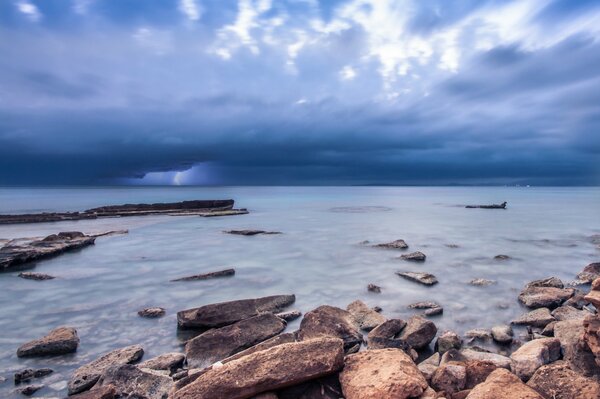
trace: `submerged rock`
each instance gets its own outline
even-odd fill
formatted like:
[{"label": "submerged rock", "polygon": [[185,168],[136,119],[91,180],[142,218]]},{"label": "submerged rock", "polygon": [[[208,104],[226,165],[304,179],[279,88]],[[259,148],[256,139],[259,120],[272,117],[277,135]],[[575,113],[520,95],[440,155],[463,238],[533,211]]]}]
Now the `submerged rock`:
[{"label": "submerged rock", "polygon": [[346,352],[356,350],[362,342],[362,334],[358,331],[353,317],[350,312],[344,310],[333,306],[323,305],[305,314],[298,331],[298,338],[303,341],[320,337],[333,337],[342,339],[344,343],[344,348]]},{"label": "submerged rock", "polygon": [[380,293],[381,293],[381,287],[371,283],[369,285],[368,283],[367,289],[369,292]]},{"label": "submerged rock", "polygon": [[294,303],[295,299],[295,295],[277,295],[253,299],[247,299],[211,304],[178,312],[177,316],[179,328],[193,328],[198,329],[220,327],[235,323],[235,322],[255,316],[261,313],[276,313],[280,312],[286,307]]},{"label": "submerged rock", "polygon": [[494,280],[492,280],[480,278],[475,278],[477,279],[472,279],[469,283],[470,285],[479,286],[487,286],[495,284],[497,282]]},{"label": "submerged rock", "polygon": [[495,258],[493,259],[501,261],[504,260],[508,260],[512,258],[508,255],[502,254],[500,254],[493,257]]},{"label": "submerged rock", "polygon": [[255,230],[249,229],[245,229],[247,230],[233,230],[223,231],[228,234],[239,235],[247,236],[262,235],[267,235],[282,234],[281,232],[275,231]]},{"label": "submerged rock", "polygon": [[164,308],[160,307],[149,307],[151,308],[146,308],[139,311],[138,310],[138,314],[140,317],[149,318],[156,318],[161,317],[165,315],[166,311]]},{"label": "submerged rock", "polygon": [[16,392],[26,396],[30,396],[41,389],[45,386],[40,384],[36,384],[34,385],[29,385],[25,387],[16,389]]},{"label": "submerged rock", "polygon": [[437,278],[433,274],[422,272],[396,272],[397,275],[406,279],[426,285],[430,286],[438,283]]},{"label": "submerged rock", "polygon": [[169,377],[163,375],[148,369],[145,371],[140,369],[134,365],[128,364],[109,366],[103,373],[96,385],[98,387],[114,387],[117,397],[155,399],[166,399],[174,381]]},{"label": "submerged rock", "polygon": [[407,249],[409,246],[404,240],[400,239],[391,242],[373,245],[377,248],[396,249]]},{"label": "submerged rock", "polygon": [[546,307],[553,308],[559,306],[568,299],[574,295],[574,289],[564,289],[553,287],[544,287],[535,286],[531,287],[526,287],[520,294],[518,298],[521,303],[530,308],[535,308]]},{"label": "submerged rock", "polygon": [[14,376],[14,383],[17,384],[24,382],[30,381],[31,379],[44,377],[53,373],[53,370],[48,368],[34,369],[28,368],[15,373]]},{"label": "submerged rock", "polygon": [[551,364],[540,367],[526,384],[546,398],[559,399],[596,399],[600,398],[600,385],[596,380],[581,375],[570,369],[565,361],[558,361]]},{"label": "submerged rock", "polygon": [[426,255],[423,253],[419,251],[415,252],[413,252],[408,254],[402,255],[398,258],[405,260],[410,261],[420,262],[424,262],[426,259]]},{"label": "submerged rock", "polygon": [[486,209],[506,209],[507,203],[508,202],[504,202],[500,204],[482,205],[466,205],[465,208],[471,209],[475,208]]},{"label": "submerged rock", "polygon": [[561,280],[556,277],[550,277],[544,279],[536,280],[529,282],[526,286],[526,288],[537,287],[545,287],[564,288],[564,284]]},{"label": "submerged rock", "polygon": [[22,272],[18,274],[18,277],[25,279],[40,281],[55,279],[55,277],[47,274],[42,273],[30,272]]},{"label": "submerged rock", "polygon": [[501,368],[493,371],[484,382],[474,387],[466,398],[469,399],[545,399],[534,390],[523,383],[517,376],[506,370]]},{"label": "submerged rock", "polygon": [[79,343],[77,332],[74,328],[68,327],[59,327],[49,332],[45,337],[25,343],[17,349],[17,357],[27,357],[53,355],[60,355],[75,352]]},{"label": "submerged rock", "polygon": [[423,314],[426,316],[433,316],[438,315],[443,313],[443,307],[436,302],[428,301],[423,301],[408,305],[408,309],[415,309],[424,310]]},{"label": "submerged rock", "polygon": [[351,314],[355,322],[360,328],[364,330],[369,331],[376,327],[387,320],[384,316],[374,310],[370,308],[363,302],[358,299],[347,306],[346,310]]},{"label": "submerged rock", "polygon": [[224,270],[213,272],[183,277],[171,280],[172,282],[185,281],[205,280],[215,278],[223,277],[227,277],[235,275],[235,269],[231,268]]}]

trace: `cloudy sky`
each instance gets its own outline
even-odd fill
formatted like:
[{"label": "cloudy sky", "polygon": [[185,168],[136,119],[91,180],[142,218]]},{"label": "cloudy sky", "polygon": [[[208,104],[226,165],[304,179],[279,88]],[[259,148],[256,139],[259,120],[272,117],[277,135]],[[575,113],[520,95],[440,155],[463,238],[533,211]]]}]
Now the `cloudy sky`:
[{"label": "cloudy sky", "polygon": [[579,185],[600,184],[600,1],[581,0],[455,1],[439,0],[1,0],[0,5],[0,184],[454,184],[502,184]]}]

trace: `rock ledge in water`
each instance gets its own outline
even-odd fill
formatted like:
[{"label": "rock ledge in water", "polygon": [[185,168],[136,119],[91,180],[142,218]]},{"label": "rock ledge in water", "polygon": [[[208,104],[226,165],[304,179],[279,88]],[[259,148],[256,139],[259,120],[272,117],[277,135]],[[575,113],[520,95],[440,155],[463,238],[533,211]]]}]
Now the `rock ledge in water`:
[{"label": "rock ledge in water", "polygon": [[426,285],[430,286],[438,283],[437,278],[433,274],[422,272],[396,272],[397,275],[406,279]]},{"label": "rock ledge in water", "polygon": [[27,357],[53,355],[60,355],[75,352],[79,343],[77,332],[74,328],[68,327],[59,327],[49,332],[45,337],[28,342],[19,347],[17,351],[17,357]]}]

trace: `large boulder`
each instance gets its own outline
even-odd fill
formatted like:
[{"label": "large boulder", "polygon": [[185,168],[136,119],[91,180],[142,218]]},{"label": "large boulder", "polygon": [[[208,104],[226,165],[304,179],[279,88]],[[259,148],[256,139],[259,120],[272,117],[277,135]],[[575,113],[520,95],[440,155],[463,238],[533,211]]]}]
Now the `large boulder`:
[{"label": "large boulder", "polygon": [[543,366],[538,369],[527,383],[528,385],[547,399],[596,399],[600,398],[600,384],[594,379],[583,376],[570,369],[565,361],[558,361],[551,364]]},{"label": "large boulder", "polygon": [[256,352],[224,364],[219,367],[214,367],[201,375],[193,382],[172,394],[172,399],[188,399],[192,398],[213,399],[246,399],[263,392],[271,391],[294,385],[337,372],[344,366],[344,360],[343,341],[337,338],[324,337],[300,342],[282,344],[265,350]]},{"label": "large boulder", "polygon": [[352,315],[347,311],[333,306],[323,305],[305,314],[301,322],[298,334],[299,340],[306,340],[321,337],[333,337],[342,339],[344,343],[344,347],[346,351],[357,350],[362,342],[362,335],[357,329]]},{"label": "large boulder", "polygon": [[590,283],[594,280],[600,277],[600,262],[596,263],[591,263],[586,266],[577,276],[578,280],[584,283]]},{"label": "large boulder", "polygon": [[96,384],[94,389],[104,387],[114,387],[118,397],[141,397],[149,399],[166,399],[173,384],[172,379],[159,373],[148,369],[145,372],[134,365],[128,364],[112,366],[106,369]]},{"label": "large boulder", "polygon": [[560,341],[563,358],[572,370],[588,377],[600,377],[600,369],[596,363],[594,355],[584,341],[585,330],[583,320],[577,319],[569,320],[556,322],[554,329],[554,337]]},{"label": "large boulder", "polygon": [[536,280],[529,282],[526,286],[526,288],[537,287],[545,287],[564,288],[564,284],[559,278],[555,277],[550,277],[544,279]]},{"label": "large boulder", "polygon": [[295,295],[276,295],[253,299],[247,299],[211,304],[196,308],[181,311],[177,313],[178,327],[185,329],[200,329],[220,327],[232,324],[238,321],[250,318],[262,313],[277,313],[282,311],[286,307],[295,302]]},{"label": "large boulder", "polygon": [[589,316],[583,321],[584,335],[583,339],[585,344],[594,355],[596,360],[596,364],[600,367],[600,318],[597,316]]},{"label": "large boulder", "polygon": [[437,333],[437,328],[434,323],[421,316],[417,315],[408,319],[406,327],[402,331],[399,337],[399,339],[404,341],[411,347],[417,350],[428,346],[435,337]]},{"label": "large boulder", "polygon": [[17,357],[27,357],[53,355],[60,355],[75,352],[79,343],[79,338],[75,329],[70,327],[59,327],[49,332],[46,336],[28,342],[19,347],[17,351]]},{"label": "large boulder", "polygon": [[544,399],[541,395],[526,385],[515,375],[504,369],[500,368],[492,372],[484,382],[474,387],[466,398],[469,399]]},{"label": "large boulder", "polygon": [[276,335],[285,329],[286,325],[285,321],[270,313],[266,313],[223,327],[209,330],[198,336],[188,341],[185,347],[185,351],[188,365],[191,368],[204,368],[209,366],[215,362],[226,358]]},{"label": "large boulder", "polygon": [[556,320],[561,321],[573,319],[583,319],[587,316],[591,314],[588,310],[580,310],[568,305],[564,305],[554,309],[551,313]]},{"label": "large boulder", "polygon": [[419,397],[428,387],[427,382],[410,357],[400,349],[385,349],[371,350],[349,355],[346,359],[344,368],[340,375],[340,381],[345,399],[378,399],[382,398],[399,399]]},{"label": "large boulder", "polygon": [[374,310],[370,308],[363,302],[359,300],[356,300],[348,305],[346,309],[352,316],[355,322],[360,328],[364,330],[369,331],[376,327],[387,320],[384,316]]},{"label": "large boulder", "polygon": [[517,376],[526,381],[534,374],[537,369],[544,365],[555,361],[559,359],[561,355],[561,349],[559,340],[555,338],[543,338],[536,339],[526,343],[514,352],[510,357],[513,361],[512,370]]},{"label": "large boulder", "polygon": [[120,365],[133,363],[139,360],[143,355],[143,348],[139,345],[134,345],[114,350],[105,354],[99,358],[77,369],[72,376],[68,384],[68,391],[70,395],[84,391],[89,389],[96,384],[103,372],[110,367]]},{"label": "large boulder", "polygon": [[545,307],[552,308],[560,306],[564,302],[573,296],[576,290],[570,288],[566,289],[551,287],[546,287],[532,286],[530,287],[526,287],[520,294],[518,298],[521,303],[530,308],[538,308]]},{"label": "large boulder", "polygon": [[71,395],[67,398],[72,399],[115,399],[117,393],[115,387],[111,386],[105,386],[89,391],[82,392],[78,394]]},{"label": "large boulder", "polygon": [[398,338],[402,330],[406,327],[407,323],[403,320],[399,319],[390,319],[381,324],[369,332],[367,339],[367,345],[369,349],[397,348],[399,349],[408,350],[409,348],[408,344],[402,339]]},{"label": "large boulder", "polygon": [[438,367],[431,379],[431,386],[437,391],[444,391],[447,395],[451,395],[464,389],[467,381],[467,370],[465,365],[460,362],[449,362]]}]

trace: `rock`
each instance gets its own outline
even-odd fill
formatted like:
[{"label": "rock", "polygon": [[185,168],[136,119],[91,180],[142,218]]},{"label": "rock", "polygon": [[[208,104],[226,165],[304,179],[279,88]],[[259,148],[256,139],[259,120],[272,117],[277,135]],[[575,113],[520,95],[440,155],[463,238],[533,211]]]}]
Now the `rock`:
[{"label": "rock", "polygon": [[286,324],[285,321],[270,313],[266,313],[223,327],[209,330],[198,336],[188,341],[185,347],[185,351],[188,365],[191,368],[205,368],[218,361],[224,359],[263,341],[276,335],[285,329]]},{"label": "rock", "polygon": [[437,391],[444,391],[448,396],[464,389],[466,385],[467,375],[465,365],[457,362],[449,362],[449,363],[442,365],[436,370],[431,379],[431,386]]},{"label": "rock", "polygon": [[[468,348],[462,349],[458,352],[461,358],[465,360],[475,360],[493,363],[496,367],[500,368],[511,369],[512,360],[505,356],[499,354],[488,352],[480,351]],[[452,353],[450,351],[445,354]],[[442,358],[442,363],[444,360]]]},{"label": "rock", "polygon": [[591,314],[588,310],[579,310],[570,306],[564,305],[557,308],[550,313],[556,320],[561,321],[573,319],[583,319],[587,316]]},{"label": "rock", "polygon": [[146,308],[139,311],[138,310],[138,314],[140,317],[151,318],[156,318],[161,317],[165,315],[166,311],[164,308],[160,307],[149,307],[151,308]]},{"label": "rock", "polygon": [[77,332],[74,328],[68,327],[59,327],[49,332],[45,337],[25,343],[17,349],[17,357],[24,357],[41,356],[52,355],[60,355],[75,352],[79,343]]},{"label": "rock", "polygon": [[35,385],[29,385],[25,387],[16,389],[17,392],[22,394],[26,396],[30,396],[32,395],[39,390],[45,387],[42,385],[37,384]]},{"label": "rock", "polygon": [[[55,256],[59,254],[88,246],[94,244],[96,238],[87,236],[79,232],[63,232],[51,235],[40,240],[36,240],[18,244],[16,243],[11,244],[10,242],[0,248],[0,270],[11,268],[16,266],[46,258]],[[4,215],[0,215],[1,220]]]},{"label": "rock", "polygon": [[494,256],[494,259],[497,260],[501,261],[503,260],[507,260],[511,259],[511,257],[507,255],[502,254]]},{"label": "rock", "polygon": [[188,214],[193,215],[201,213],[233,210],[234,200],[229,199],[223,200],[191,200],[179,202],[167,203],[141,204],[130,204],[105,206],[86,210],[85,213],[94,214],[98,217],[130,216],[151,215],[156,214],[183,215]]},{"label": "rock", "polygon": [[267,235],[282,234],[281,232],[275,231],[255,230],[248,229],[244,230],[235,230],[223,231],[228,234],[239,235],[248,236],[261,235]]},{"label": "rock", "polygon": [[390,319],[381,324],[369,332],[367,340],[368,349],[398,348],[406,351],[410,348],[404,340],[397,338],[400,334],[402,330],[406,327],[407,323],[400,319]]},{"label": "rock", "polygon": [[561,280],[556,277],[549,277],[549,278],[531,281],[526,286],[526,288],[537,287],[545,287],[564,288],[564,284]]},{"label": "rock", "polygon": [[410,261],[420,262],[424,262],[426,259],[426,255],[423,253],[419,251],[415,252],[413,252],[408,254],[402,255],[398,258],[405,260]]},{"label": "rock", "polygon": [[527,385],[539,393],[545,398],[558,399],[596,399],[600,398],[600,384],[594,379],[582,376],[569,368],[566,362],[558,361],[551,364],[543,366],[538,369],[527,383]]},{"label": "rock", "polygon": [[295,295],[277,295],[253,299],[247,299],[211,304],[178,312],[177,316],[179,328],[193,328],[198,329],[220,327],[232,324],[238,321],[253,317],[261,313],[277,313],[295,302]]},{"label": "rock", "polygon": [[452,331],[444,331],[438,338],[435,345],[436,350],[441,354],[442,354],[452,349],[460,349],[462,345],[462,340],[458,334]]},{"label": "rock", "polygon": [[563,305],[570,306],[580,310],[589,302],[583,297],[585,296],[580,290],[576,290],[576,291],[573,297],[569,298],[568,300],[563,303]]},{"label": "rock", "polygon": [[138,345],[134,345],[114,350],[105,354],[99,358],[77,369],[73,374],[68,384],[68,391],[70,395],[90,389],[98,380],[104,371],[110,367],[120,365],[133,363],[137,361],[142,357],[144,352],[142,347]]},{"label": "rock", "polygon": [[266,340],[251,347],[235,354],[221,361],[225,363],[241,358],[255,352],[267,349],[286,343],[292,343],[298,341],[295,333],[283,333]]},{"label": "rock", "polygon": [[298,338],[302,341],[319,337],[333,337],[342,339],[344,343],[344,348],[346,352],[350,351],[354,347],[362,343],[362,336],[355,326],[354,320],[350,312],[344,310],[339,308],[326,305],[323,305],[305,314],[300,326],[298,333]]},{"label": "rock", "polygon": [[346,358],[344,369],[340,374],[340,381],[345,399],[413,398],[418,397],[428,388],[427,382],[410,357],[400,350],[396,349],[379,349],[366,351],[351,355]]},{"label": "rock", "polygon": [[423,313],[424,316],[430,317],[440,315],[443,313],[443,307],[439,306],[441,307],[437,307],[425,310]]},{"label": "rock", "polygon": [[482,205],[466,205],[465,208],[470,209],[478,208],[483,209],[506,209],[507,203],[508,202],[504,202],[500,204]]},{"label": "rock", "polygon": [[513,331],[510,325],[500,325],[498,326],[494,326],[491,330],[493,340],[501,344],[507,344],[512,342],[513,338]]},{"label": "rock", "polygon": [[381,287],[378,286],[374,284],[370,283],[367,288],[369,292],[380,293],[381,293]]},{"label": "rock", "polygon": [[409,246],[404,240],[400,239],[387,243],[377,244],[373,246],[377,248],[396,249],[407,249]]},{"label": "rock", "polygon": [[253,398],[250,399],[279,399],[277,395],[275,393],[271,392],[265,392],[267,393],[262,393],[253,397]]},{"label": "rock", "polygon": [[548,324],[556,320],[551,314],[548,308],[539,308],[522,315],[518,318],[512,321],[511,324],[519,325],[523,325],[537,327],[544,327]]},{"label": "rock", "polygon": [[536,339],[526,343],[514,352],[512,354],[510,358],[513,360],[512,371],[525,382],[532,376],[537,369],[544,365],[555,361],[560,358],[561,352],[560,341],[555,338],[543,338]]},{"label": "rock", "polygon": [[557,322],[552,322],[547,325],[544,328],[541,333],[541,335],[545,336],[550,337],[554,336],[554,327],[556,323]]},{"label": "rock", "polygon": [[227,277],[235,275],[235,269],[232,268],[219,271],[193,275],[179,278],[171,280],[171,282],[185,281],[204,280],[222,277]]},{"label": "rock", "polygon": [[295,320],[301,317],[303,313],[297,310],[292,310],[285,312],[277,313],[276,316],[288,322]]},{"label": "rock", "polygon": [[143,371],[134,365],[128,364],[109,366],[103,373],[96,385],[97,387],[110,386],[114,387],[118,397],[141,397],[149,399],[166,399],[173,384],[172,379],[151,370]]},{"label": "rock", "polygon": [[545,399],[531,388],[524,384],[518,377],[506,370],[501,368],[492,372],[484,382],[474,387],[466,398],[469,399]]},{"label": "rock", "polygon": [[434,373],[438,369],[440,362],[440,354],[436,352],[425,360],[418,364],[418,368],[429,383],[430,383]]},{"label": "rock", "polygon": [[596,364],[600,367],[600,318],[597,316],[588,316],[583,323],[584,333],[583,340],[589,349],[594,355],[596,360]]},{"label": "rock", "polygon": [[437,278],[433,274],[422,272],[396,272],[396,274],[406,279],[426,285],[430,286],[438,283]]},{"label": "rock", "polygon": [[535,308],[546,307],[553,308],[561,305],[565,301],[574,295],[574,289],[563,289],[552,287],[530,287],[524,289],[520,294],[518,298],[524,305],[530,308]]},{"label": "rock", "polygon": [[411,347],[418,350],[427,346],[434,338],[437,333],[437,328],[434,323],[420,316],[416,315],[408,319],[406,327],[401,332],[399,339],[407,343]]},{"label": "rock", "polygon": [[175,352],[166,353],[145,361],[139,364],[138,366],[140,369],[165,370],[173,372],[178,369],[182,366],[185,359],[185,355],[181,353]]},{"label": "rock", "polygon": [[470,285],[479,286],[487,286],[492,285],[496,283],[496,281],[492,280],[485,279],[481,278],[477,278],[470,281],[469,282]]},{"label": "rock", "polygon": [[465,337],[470,339],[470,341],[477,340],[477,339],[482,340],[487,340],[492,338],[492,335],[490,330],[484,329],[474,329],[470,330],[465,333]]},{"label": "rock", "polygon": [[472,389],[477,385],[485,381],[492,372],[498,368],[494,363],[488,361],[472,360],[467,360],[463,362],[466,366],[466,370],[467,378],[465,386],[466,389]]},{"label": "rock", "polygon": [[46,274],[42,273],[30,272],[22,272],[18,274],[18,277],[25,279],[40,281],[41,281],[53,279],[56,277]]},{"label": "rock", "polygon": [[211,369],[201,375],[193,382],[174,393],[171,399],[187,399],[191,398],[214,399],[244,399],[263,392],[276,390],[333,373],[344,367],[344,360],[343,341],[337,338],[324,337],[300,342],[282,344],[265,350],[256,352],[225,364],[220,367]]},{"label": "rock", "polygon": [[227,216],[242,215],[247,214],[250,212],[245,208],[241,208],[239,209],[232,210],[228,210],[201,212],[197,213],[198,216],[205,217],[214,217]]},{"label": "rock", "polygon": [[594,356],[586,345],[582,345],[584,341],[585,330],[583,320],[575,319],[556,322],[554,329],[554,337],[559,339],[563,356],[563,360],[567,363],[572,370],[587,377],[600,377],[600,370],[595,362]]},{"label": "rock", "polygon": [[34,369],[28,368],[15,373],[14,376],[14,384],[18,384],[29,381],[35,378],[41,378],[53,373],[53,370],[48,368]]},{"label": "rock", "polygon": [[600,285],[600,278],[595,280],[594,280],[593,284],[592,289],[588,294],[584,296],[584,300],[593,304],[596,309],[600,310],[600,288],[597,287],[597,285]]},{"label": "rock", "polygon": [[577,279],[585,283],[591,283],[594,279],[600,278],[600,262],[596,263],[590,263],[577,275]]},{"label": "rock", "polygon": [[272,399],[339,399],[343,396],[341,387],[337,373],[317,379],[304,382],[291,387],[282,389],[277,391],[277,398]]},{"label": "rock", "polygon": [[347,306],[347,310],[352,316],[355,322],[360,328],[364,330],[369,331],[376,327],[387,320],[386,318],[379,313],[371,309],[363,302],[358,299]]},{"label": "rock", "polygon": [[99,388],[96,388],[90,391],[86,391],[81,393],[69,396],[68,399],[116,399],[116,389],[112,386],[104,386]]}]

